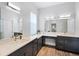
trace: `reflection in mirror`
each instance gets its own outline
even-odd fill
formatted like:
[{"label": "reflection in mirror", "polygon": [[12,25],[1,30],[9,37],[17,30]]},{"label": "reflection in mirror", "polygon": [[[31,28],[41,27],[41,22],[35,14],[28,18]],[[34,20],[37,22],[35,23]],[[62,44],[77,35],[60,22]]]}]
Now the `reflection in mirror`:
[{"label": "reflection in mirror", "polygon": [[74,14],[69,13],[67,14],[63,14],[59,16],[55,16],[52,18],[50,17],[46,18],[45,16],[45,22],[44,26],[45,32],[60,32],[67,33],[65,32],[71,33],[75,33],[75,23],[76,25],[75,20]]},{"label": "reflection in mirror", "polygon": [[51,32],[56,32],[56,23],[52,23],[54,24],[51,24]]},{"label": "reflection in mirror", "polygon": [[45,31],[48,32],[65,32],[63,33],[67,32],[67,25],[68,27],[67,23],[67,19],[62,19],[58,20],[47,20],[45,23]]},{"label": "reflection in mirror", "polygon": [[0,39],[2,39],[9,38],[13,36],[14,32],[22,32],[22,19],[21,15],[15,12],[14,12],[11,10],[5,7],[2,7],[0,11],[1,12],[0,19]]}]

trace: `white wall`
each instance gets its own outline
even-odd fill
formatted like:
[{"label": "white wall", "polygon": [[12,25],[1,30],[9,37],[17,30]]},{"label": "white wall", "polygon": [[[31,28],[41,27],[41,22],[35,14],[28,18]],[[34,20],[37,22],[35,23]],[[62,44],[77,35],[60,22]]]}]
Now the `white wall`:
[{"label": "white wall", "polygon": [[[75,7],[74,3],[66,3],[62,4],[56,5],[50,7],[44,8],[39,9],[39,14],[40,12],[39,19],[39,23],[40,21],[39,26],[40,31],[44,31],[45,27],[45,19],[46,21],[45,17],[54,16],[56,17],[56,20],[60,20],[57,18],[59,15],[67,14],[71,14],[74,15],[75,14],[75,10],[74,5]],[[72,17],[74,18],[73,15]],[[74,24],[74,23],[73,22],[73,24]],[[69,25],[69,24],[68,23],[68,25]],[[74,32],[74,29],[73,30]]]},{"label": "white wall", "polygon": [[21,12],[23,17],[23,34],[26,36],[30,36],[31,34],[31,30],[30,25],[31,27],[30,23],[31,25],[30,18],[31,20],[30,15],[31,11],[32,12],[37,15],[38,14],[37,9],[35,6],[28,2],[29,3],[22,3],[25,4],[26,7],[24,9],[23,8]]},{"label": "white wall", "polygon": [[75,18],[76,22],[75,20],[76,24],[76,28],[75,26],[76,30],[76,34],[77,32],[79,35],[79,3],[77,2],[75,6],[77,7],[75,7],[76,11],[75,9],[76,13],[76,20]]}]

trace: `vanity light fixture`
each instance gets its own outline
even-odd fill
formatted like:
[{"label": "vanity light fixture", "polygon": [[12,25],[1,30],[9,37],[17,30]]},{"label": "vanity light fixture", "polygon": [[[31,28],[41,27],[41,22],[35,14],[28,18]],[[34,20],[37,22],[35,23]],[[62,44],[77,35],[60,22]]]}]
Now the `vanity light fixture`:
[{"label": "vanity light fixture", "polygon": [[54,19],[54,16],[50,16],[45,18],[47,19],[45,20],[50,20]]},{"label": "vanity light fixture", "polygon": [[68,14],[59,16],[61,18],[67,18],[71,16],[71,14]]},{"label": "vanity light fixture", "polygon": [[12,11],[17,13],[20,14],[20,10],[22,10],[20,8],[14,5],[10,2],[7,2],[7,4],[6,8],[7,8]]},{"label": "vanity light fixture", "polygon": [[12,11],[16,13],[20,14],[20,11],[17,11],[7,6],[5,7]]},{"label": "vanity light fixture", "polygon": [[69,19],[71,16],[71,14],[66,14],[59,16],[59,19]]},{"label": "vanity light fixture", "polygon": [[11,3],[13,2],[8,2],[7,5],[13,9],[18,11],[22,10],[21,9],[13,4]]}]

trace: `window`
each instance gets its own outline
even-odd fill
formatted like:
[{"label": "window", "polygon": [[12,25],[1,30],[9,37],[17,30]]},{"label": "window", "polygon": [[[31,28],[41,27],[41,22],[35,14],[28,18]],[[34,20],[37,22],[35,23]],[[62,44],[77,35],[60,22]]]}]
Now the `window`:
[{"label": "window", "polygon": [[37,18],[36,14],[31,12],[31,18],[30,23],[31,21],[31,28],[30,26],[31,30],[31,35],[33,35],[37,33]]}]

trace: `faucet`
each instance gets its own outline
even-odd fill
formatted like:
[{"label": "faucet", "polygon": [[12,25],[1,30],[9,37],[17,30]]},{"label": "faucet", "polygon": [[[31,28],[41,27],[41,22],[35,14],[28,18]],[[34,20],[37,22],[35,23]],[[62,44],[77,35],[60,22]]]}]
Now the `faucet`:
[{"label": "faucet", "polygon": [[19,35],[17,35],[15,37],[14,35],[15,42],[18,36]]},{"label": "faucet", "polygon": [[16,32],[15,31],[14,36],[15,42],[16,40],[17,39],[22,39],[22,33]]}]

